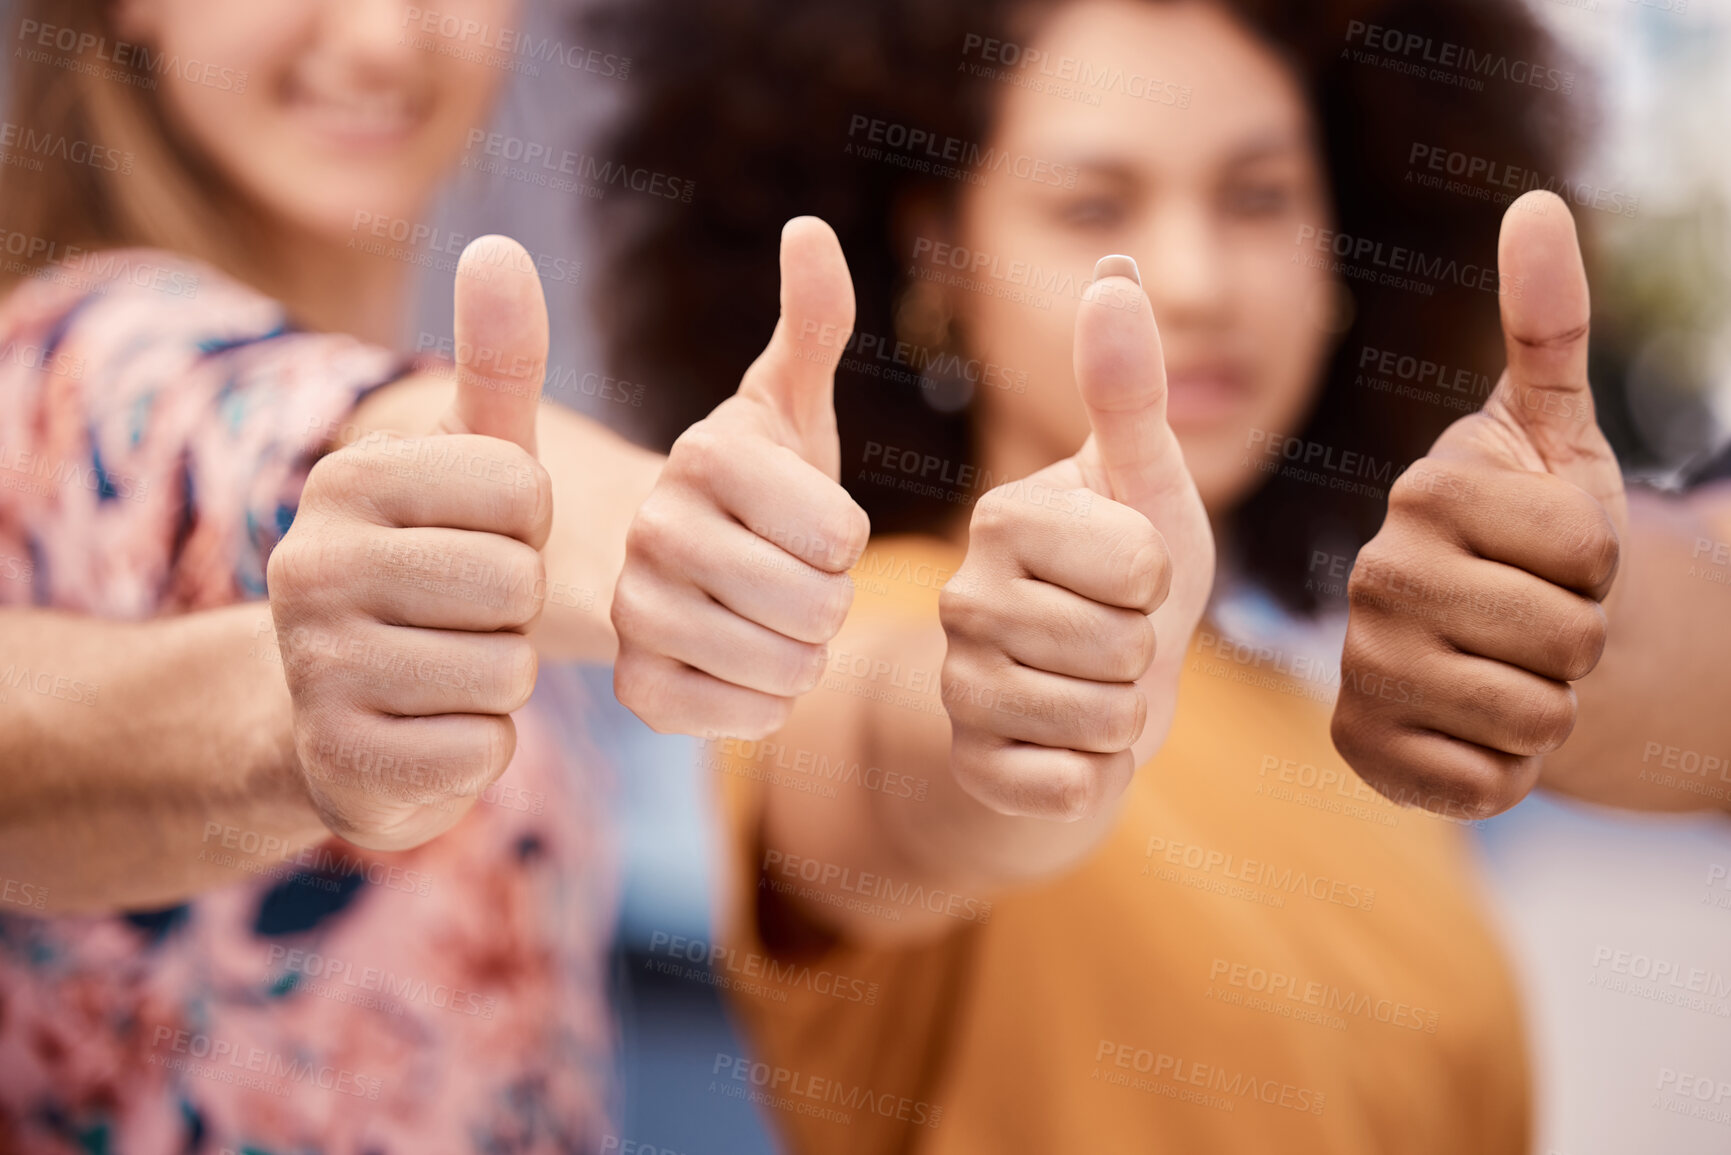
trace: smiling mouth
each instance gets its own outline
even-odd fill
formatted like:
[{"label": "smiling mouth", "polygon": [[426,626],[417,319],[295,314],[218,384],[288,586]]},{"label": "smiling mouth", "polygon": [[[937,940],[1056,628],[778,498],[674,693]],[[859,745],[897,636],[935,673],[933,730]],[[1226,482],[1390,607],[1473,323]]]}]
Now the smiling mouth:
[{"label": "smiling mouth", "polygon": [[399,145],[413,137],[427,119],[424,104],[400,92],[347,92],[328,90],[292,78],[285,87],[284,98],[289,107],[321,137],[343,148],[378,148]]}]

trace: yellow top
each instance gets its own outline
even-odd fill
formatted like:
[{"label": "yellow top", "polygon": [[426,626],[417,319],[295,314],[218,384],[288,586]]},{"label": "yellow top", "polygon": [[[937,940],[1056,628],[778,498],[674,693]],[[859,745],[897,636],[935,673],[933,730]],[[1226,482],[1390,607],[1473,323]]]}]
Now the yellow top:
[{"label": "yellow top", "polygon": [[[1162,752],[1138,772],[1116,830],[1089,860],[1064,878],[984,904],[961,896],[911,894],[868,876],[850,887],[885,910],[917,900],[954,916],[955,931],[916,947],[864,950],[842,942],[811,958],[774,957],[757,934],[763,897],[798,873],[759,870],[757,826],[766,789],[911,788],[891,767],[840,767],[804,760],[766,770],[762,752],[732,743],[718,752],[737,885],[718,967],[754,1048],[751,1057],[717,1056],[715,1091],[755,1099],[796,1151],[810,1153],[1297,1152],[1501,1155],[1527,1150],[1530,1088],[1513,982],[1482,914],[1462,829],[1422,811],[1397,809],[1366,788],[1331,748],[1325,670],[1224,644],[1203,631],[1185,668],[1176,723]],[[932,538],[876,542],[862,564],[855,614],[934,615],[940,578],[960,561],[955,549]]]}]

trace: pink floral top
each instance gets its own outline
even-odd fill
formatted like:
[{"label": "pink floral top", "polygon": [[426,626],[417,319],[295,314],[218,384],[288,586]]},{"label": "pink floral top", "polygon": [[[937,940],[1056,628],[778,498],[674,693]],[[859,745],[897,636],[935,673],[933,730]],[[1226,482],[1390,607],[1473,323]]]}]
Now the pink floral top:
[{"label": "pink floral top", "polygon": [[[372,853],[336,841],[269,862],[257,877],[170,909],[104,917],[42,917],[22,891],[0,901],[0,1152],[303,1153],[564,1152],[591,1149],[603,1121],[611,1037],[601,992],[613,892],[595,785],[581,775],[598,763],[561,724],[545,676],[536,700],[518,716],[519,748],[513,767],[456,829],[413,853]],[[267,556],[293,519],[299,490],[320,447],[364,393],[404,371],[400,359],[346,337],[295,332],[278,305],[204,267],[141,249],[87,257],[78,269],[52,268],[0,302],[0,604],[45,606],[125,620],[262,599]],[[247,850],[225,832],[212,839],[216,855]]]}]

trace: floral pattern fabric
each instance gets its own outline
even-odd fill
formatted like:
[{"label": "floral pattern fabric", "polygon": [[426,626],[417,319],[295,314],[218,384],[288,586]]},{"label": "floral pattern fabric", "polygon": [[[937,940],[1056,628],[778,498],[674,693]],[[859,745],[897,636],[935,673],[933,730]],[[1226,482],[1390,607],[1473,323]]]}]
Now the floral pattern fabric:
[{"label": "floral pattern fabric", "polygon": [[[0,895],[0,1152],[224,1153],[570,1152],[593,1149],[604,1117],[610,1034],[603,998],[604,949],[614,913],[597,758],[568,727],[577,681],[546,670],[534,701],[518,715],[519,745],[513,767],[453,831],[414,852],[376,854],[333,841],[271,860],[252,877],[171,908],[94,918],[38,914],[39,893]],[[350,338],[296,331],[279,305],[203,267],[157,252],[133,250],[86,256],[78,270],[50,269],[0,301],[0,605],[47,607],[129,621],[262,599],[267,558],[290,524],[310,465],[361,397],[409,368],[398,357]],[[210,854],[247,854],[246,832],[206,831]],[[41,678],[0,655],[0,681]]]}]

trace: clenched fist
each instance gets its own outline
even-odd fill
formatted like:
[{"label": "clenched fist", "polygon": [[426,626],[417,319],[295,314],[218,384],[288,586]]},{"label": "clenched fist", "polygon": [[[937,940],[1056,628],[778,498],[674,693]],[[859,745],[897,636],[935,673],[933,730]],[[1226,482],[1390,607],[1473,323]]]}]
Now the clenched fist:
[{"label": "clenched fist", "polygon": [[867,545],[867,516],[839,484],[840,451],[833,402],[834,374],[853,324],[855,300],[845,259],[834,233],[820,219],[805,217],[788,222],[781,241],[781,315],[765,351],[744,374],[739,391],[677,439],[657,484],[629,529],[625,562],[611,611],[620,642],[614,684],[618,698],[657,731],[762,738],[785,724],[797,696],[817,686],[825,665],[827,643],[841,628],[853,601],[849,570]]},{"label": "clenched fist", "polygon": [[[1564,202],[1548,192],[1528,192],[1505,215],[1498,249],[1508,367],[1482,411],[1459,420],[1392,486],[1385,525],[1359,556],[1349,585],[1350,619],[1332,735],[1339,751],[1368,783],[1396,801],[1478,818],[1512,807],[1536,784],[1542,756],[1563,744],[1575,723],[1576,701],[1571,684],[1594,669],[1606,641],[1607,621],[1603,604],[1612,587],[1628,517],[1620,467],[1597,425],[1587,374],[1589,295],[1574,225]],[[1413,683],[1418,693],[1386,696],[1368,691],[1388,679]]]},{"label": "clenched fist", "polygon": [[279,647],[293,700],[296,750],[313,801],[329,830],[358,845],[382,851],[416,846],[453,825],[510,763],[516,744],[511,713],[526,704],[535,684],[538,659],[525,633],[540,615],[545,592],[542,549],[552,524],[550,477],[536,459],[536,417],[548,343],[548,315],[529,254],[503,237],[482,237],[465,249],[455,278],[456,347],[497,352],[457,367],[457,397],[433,436],[415,439],[376,434],[322,458],[310,474],[295,521],[269,560],[268,584]]},{"label": "clenched fist", "polygon": [[1166,417],[1166,371],[1152,309],[1128,257],[1102,259],[1076,320],[1074,364],[1093,434],[1075,455],[985,495],[975,506],[966,559],[942,594],[940,612],[948,640],[942,695],[952,722],[952,769],[963,789],[991,809],[1007,814],[1074,821],[1119,798],[1140,763],[1161,745],[1174,716],[1177,682],[1187,646],[1205,608],[1212,581],[1215,548],[1205,510]]}]

